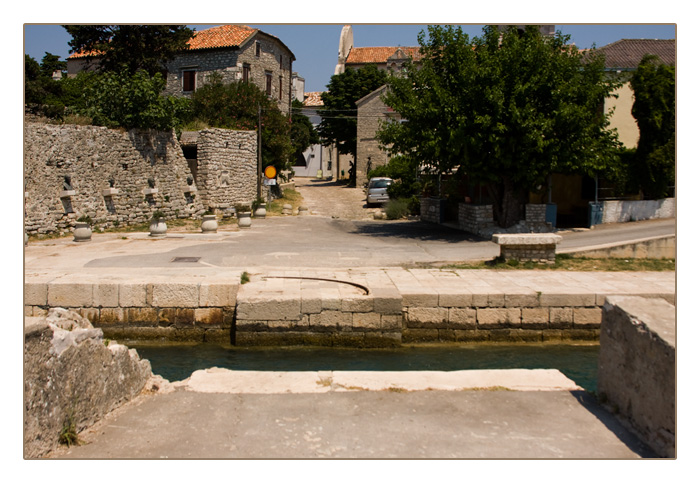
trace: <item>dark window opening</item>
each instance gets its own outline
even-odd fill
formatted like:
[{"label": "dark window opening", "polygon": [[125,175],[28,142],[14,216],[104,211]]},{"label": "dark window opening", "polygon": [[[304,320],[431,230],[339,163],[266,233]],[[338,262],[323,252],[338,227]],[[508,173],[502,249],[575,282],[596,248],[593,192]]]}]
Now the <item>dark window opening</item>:
[{"label": "dark window opening", "polygon": [[266,72],[266,93],[268,96],[272,94],[272,74],[268,72],[267,74]]},{"label": "dark window opening", "polygon": [[242,78],[243,82],[248,82],[250,77],[250,65],[248,64],[243,64],[243,74]]},{"label": "dark window opening", "polygon": [[281,76],[279,76],[279,96],[278,96],[280,100],[282,99],[283,83],[283,77]]},{"label": "dark window opening", "polygon": [[183,86],[182,88],[183,92],[193,92],[195,89],[195,85],[196,71],[183,71]]},{"label": "dark window opening", "polygon": [[260,42],[256,42],[255,45],[255,53],[256,57],[260,57],[261,53],[261,46]]}]

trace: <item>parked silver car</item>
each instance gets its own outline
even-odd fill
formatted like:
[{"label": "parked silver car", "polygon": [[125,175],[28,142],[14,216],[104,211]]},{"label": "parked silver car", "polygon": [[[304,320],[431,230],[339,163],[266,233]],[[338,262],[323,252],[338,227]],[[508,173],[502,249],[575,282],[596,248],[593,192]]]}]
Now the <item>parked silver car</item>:
[{"label": "parked silver car", "polygon": [[394,182],[391,178],[386,178],[382,177],[380,178],[371,178],[368,183],[366,201],[368,206],[378,203],[384,203],[389,201],[389,196],[386,189]]}]

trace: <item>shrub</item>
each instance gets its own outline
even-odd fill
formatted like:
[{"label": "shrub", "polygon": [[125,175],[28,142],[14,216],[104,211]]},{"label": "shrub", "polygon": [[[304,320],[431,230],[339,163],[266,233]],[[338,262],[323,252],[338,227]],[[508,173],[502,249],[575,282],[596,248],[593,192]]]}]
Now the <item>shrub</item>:
[{"label": "shrub", "polygon": [[409,200],[404,198],[400,198],[398,199],[391,199],[387,204],[385,208],[387,219],[392,220],[400,219],[406,217],[409,213]]}]

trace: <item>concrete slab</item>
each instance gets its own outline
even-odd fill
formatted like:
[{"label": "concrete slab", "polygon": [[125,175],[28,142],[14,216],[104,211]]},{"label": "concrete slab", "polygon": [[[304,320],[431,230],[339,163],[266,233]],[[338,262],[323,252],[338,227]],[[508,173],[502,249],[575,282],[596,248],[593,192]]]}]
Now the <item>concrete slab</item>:
[{"label": "concrete slab", "polygon": [[180,391],[143,397],[121,408],[80,436],[88,444],[57,450],[51,457],[88,459],[125,458],[396,458],[568,458],[632,459],[654,456],[608,413],[599,408],[586,393],[579,391],[356,391],[292,394],[229,394]]}]

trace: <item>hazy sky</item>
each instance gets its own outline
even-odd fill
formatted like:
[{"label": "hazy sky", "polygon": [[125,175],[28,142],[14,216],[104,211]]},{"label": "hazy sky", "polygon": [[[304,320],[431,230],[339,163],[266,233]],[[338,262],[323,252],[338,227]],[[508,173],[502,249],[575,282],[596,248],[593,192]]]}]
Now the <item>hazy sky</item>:
[{"label": "hazy sky", "polygon": [[[270,25],[248,24],[278,38],[287,45],[297,58],[292,69],[305,79],[306,92],[325,90],[337,62],[339,37],[343,24],[326,24],[292,25],[274,24]],[[652,38],[665,39],[676,38],[676,26],[671,24],[661,25],[648,24],[594,25],[555,24],[558,31],[571,36],[571,41],[581,48],[588,48],[594,45],[601,47],[623,38]],[[393,25],[389,24],[352,24],[355,47],[376,46],[418,46],[417,36],[422,30],[426,30],[426,25],[410,24]],[[68,42],[71,38],[60,25],[38,25],[24,24],[24,52],[40,62],[46,51],[65,59],[69,54]],[[483,25],[463,25],[464,30],[471,36],[481,36]],[[199,31],[216,25],[210,24],[189,26]]]}]

